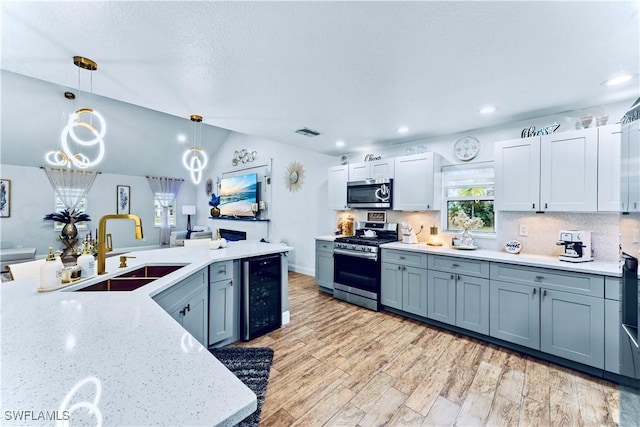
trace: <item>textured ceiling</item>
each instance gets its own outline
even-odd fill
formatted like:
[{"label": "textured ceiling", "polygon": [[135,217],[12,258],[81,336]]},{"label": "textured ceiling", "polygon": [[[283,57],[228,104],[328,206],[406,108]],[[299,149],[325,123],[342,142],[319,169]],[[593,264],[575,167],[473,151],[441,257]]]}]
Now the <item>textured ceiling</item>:
[{"label": "textured ceiling", "polygon": [[[206,124],[301,146],[329,154],[353,151],[366,146],[424,138],[638,97],[638,79],[614,90],[600,84],[616,72],[639,72],[638,2],[576,2],[570,1],[518,2],[154,2],[6,2],[2,2],[2,69],[71,88],[78,88],[78,72],[71,59],[78,54],[99,62],[99,70],[93,73],[93,93],[183,118],[195,113],[203,116]],[[313,139],[293,133],[305,125],[323,134]],[[485,103],[499,106],[493,116],[482,116],[477,113]],[[402,125],[410,127],[409,135],[399,135],[395,130]],[[344,148],[335,148],[336,139],[346,141]],[[79,83],[87,91],[87,78]]]}]

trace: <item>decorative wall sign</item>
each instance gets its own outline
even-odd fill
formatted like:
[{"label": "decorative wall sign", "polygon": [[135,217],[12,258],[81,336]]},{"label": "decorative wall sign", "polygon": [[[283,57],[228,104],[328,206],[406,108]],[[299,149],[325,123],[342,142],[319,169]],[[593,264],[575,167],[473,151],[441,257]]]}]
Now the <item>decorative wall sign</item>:
[{"label": "decorative wall sign", "polygon": [[11,181],[7,179],[0,179],[0,217],[5,218],[10,217],[11,209]]},{"label": "decorative wall sign", "polygon": [[294,192],[301,188],[304,178],[304,169],[302,165],[296,161],[294,161],[288,166],[287,171],[284,178],[285,184],[290,191]]},{"label": "decorative wall sign", "polygon": [[257,152],[253,151],[249,152],[247,149],[243,149],[238,151],[238,150],[234,151],[234,157],[232,160],[232,165],[235,166],[240,163],[244,164],[252,162],[257,158]]},{"label": "decorative wall sign", "polygon": [[130,186],[118,185],[116,190],[117,196],[117,214],[130,214]]},{"label": "decorative wall sign", "polygon": [[384,211],[368,211],[367,214],[367,222],[373,222],[386,223],[386,217],[387,213]]},{"label": "decorative wall sign", "polygon": [[365,162],[372,161],[380,160],[383,158],[380,155],[376,156],[373,154],[367,154],[364,159]]},{"label": "decorative wall sign", "polygon": [[555,122],[554,123],[543,128],[537,129],[533,125],[528,128],[523,129],[521,133],[521,138],[525,138],[535,136],[545,135],[552,134],[560,127],[560,123]]}]

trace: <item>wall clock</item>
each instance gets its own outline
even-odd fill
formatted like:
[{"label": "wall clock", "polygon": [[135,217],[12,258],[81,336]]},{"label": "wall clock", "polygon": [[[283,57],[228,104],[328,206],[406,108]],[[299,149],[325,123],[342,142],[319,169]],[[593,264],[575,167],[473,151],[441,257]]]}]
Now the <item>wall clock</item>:
[{"label": "wall clock", "polygon": [[480,150],[480,143],[478,139],[470,136],[466,136],[459,139],[454,143],[453,148],[453,153],[456,159],[463,161],[469,161],[475,158],[478,154]]}]

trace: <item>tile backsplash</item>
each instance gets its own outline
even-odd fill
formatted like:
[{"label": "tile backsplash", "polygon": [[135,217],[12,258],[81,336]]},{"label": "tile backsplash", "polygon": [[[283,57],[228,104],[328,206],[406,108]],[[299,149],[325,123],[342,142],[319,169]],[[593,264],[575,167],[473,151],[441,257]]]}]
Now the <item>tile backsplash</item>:
[{"label": "tile backsplash", "polygon": [[[523,212],[498,212],[496,221],[497,225],[496,234],[484,237],[481,233],[474,233],[477,245],[484,249],[503,251],[503,247],[506,242],[513,239],[518,240],[522,243],[522,253],[555,256],[560,255],[563,251],[563,247],[556,245],[559,230],[563,229],[572,230],[585,230],[592,231],[592,243],[595,261],[617,261],[619,256],[620,214],[616,213],[563,213],[559,212],[538,214]],[[401,223],[405,221],[410,223],[413,228],[417,233],[422,225],[424,229],[417,235],[419,242],[424,243],[429,239],[429,228],[434,225],[438,227],[441,239],[445,246],[450,246],[452,237],[457,234],[443,233],[440,212],[409,212],[387,211],[387,221]],[[338,217],[346,218],[349,214],[356,220],[362,221],[366,220],[366,211],[339,212]],[[528,229],[528,236],[518,236],[520,225],[525,225]]]}]

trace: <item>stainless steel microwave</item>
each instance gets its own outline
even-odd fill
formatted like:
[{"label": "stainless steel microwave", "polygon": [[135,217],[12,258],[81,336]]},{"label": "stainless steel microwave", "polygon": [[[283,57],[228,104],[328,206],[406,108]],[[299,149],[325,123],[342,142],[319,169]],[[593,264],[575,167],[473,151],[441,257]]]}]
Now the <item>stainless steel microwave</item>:
[{"label": "stainless steel microwave", "polygon": [[392,199],[393,179],[369,179],[367,180],[347,182],[347,207],[351,209],[367,208],[392,209]]}]

